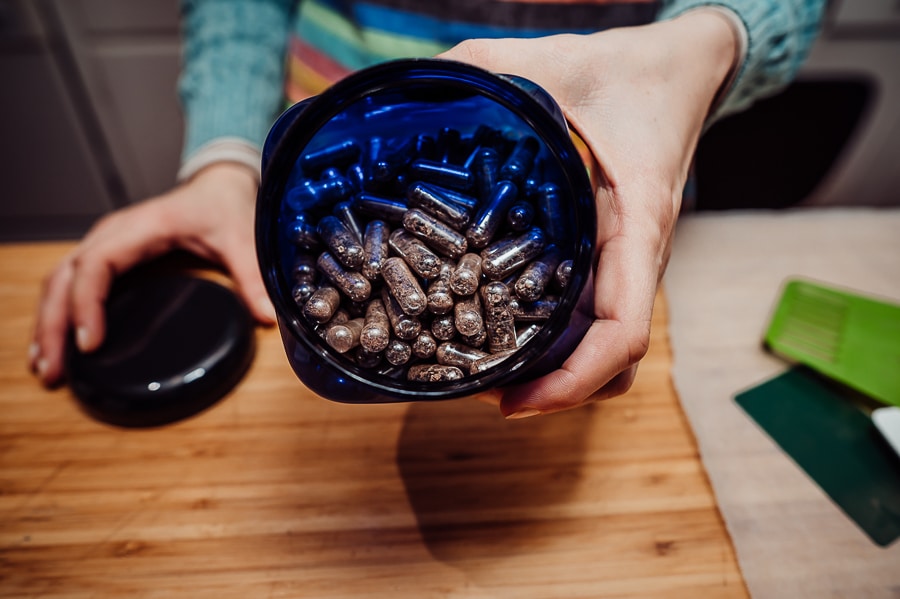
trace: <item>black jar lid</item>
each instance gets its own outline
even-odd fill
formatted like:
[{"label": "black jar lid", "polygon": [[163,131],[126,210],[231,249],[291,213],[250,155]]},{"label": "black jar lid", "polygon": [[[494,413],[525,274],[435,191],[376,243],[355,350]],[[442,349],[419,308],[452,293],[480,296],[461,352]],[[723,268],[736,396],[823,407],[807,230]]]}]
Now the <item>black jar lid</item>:
[{"label": "black jar lid", "polygon": [[233,291],[208,279],[181,272],[155,272],[151,269],[139,269],[115,281],[106,305],[107,329],[104,344],[94,352],[82,353],[70,342],[67,357],[67,373],[71,387],[85,411],[98,420],[118,426],[135,428],[160,426],[190,417],[211,406],[227,394],[241,379],[251,364],[255,352],[254,323],[248,310]]}]

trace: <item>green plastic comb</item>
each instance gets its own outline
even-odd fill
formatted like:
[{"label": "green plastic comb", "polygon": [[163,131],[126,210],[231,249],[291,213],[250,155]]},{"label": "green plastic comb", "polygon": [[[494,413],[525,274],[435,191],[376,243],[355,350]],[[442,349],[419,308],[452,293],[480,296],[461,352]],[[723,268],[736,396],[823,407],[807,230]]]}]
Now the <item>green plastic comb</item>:
[{"label": "green plastic comb", "polygon": [[805,365],[829,377],[882,402],[900,406],[900,305],[807,281],[793,279],[786,283],[764,339],[765,346],[774,353]]}]

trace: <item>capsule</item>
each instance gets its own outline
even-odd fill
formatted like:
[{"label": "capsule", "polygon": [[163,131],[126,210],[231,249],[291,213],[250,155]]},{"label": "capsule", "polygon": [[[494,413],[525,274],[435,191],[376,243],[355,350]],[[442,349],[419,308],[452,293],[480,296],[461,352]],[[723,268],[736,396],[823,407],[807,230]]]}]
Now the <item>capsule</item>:
[{"label": "capsule", "polygon": [[390,321],[383,302],[381,299],[375,298],[368,303],[365,318],[365,323],[360,335],[360,343],[365,350],[372,353],[377,354],[383,351],[387,346],[390,340]]},{"label": "capsule", "polygon": [[515,201],[518,193],[515,183],[508,181],[502,181],[496,184],[490,196],[473,221],[466,232],[466,237],[470,245],[475,248],[484,248],[490,243],[503,222],[510,207]]},{"label": "capsule", "polygon": [[481,303],[477,293],[460,299],[456,303],[454,307],[454,322],[456,329],[461,335],[468,336],[476,335],[480,332],[484,330],[484,323],[481,310]]},{"label": "capsule", "polygon": [[435,354],[437,346],[437,341],[431,332],[427,330],[423,330],[417,338],[413,342],[411,348],[414,355],[419,358],[425,359],[429,358]]},{"label": "capsule", "polygon": [[316,266],[316,260],[313,256],[306,254],[300,254],[295,257],[291,272],[294,282],[299,283],[303,282],[307,283],[314,282],[318,274]]},{"label": "capsule", "polygon": [[480,200],[466,193],[455,190],[434,185],[430,185],[431,189],[438,193],[442,197],[446,200],[471,213],[477,209],[480,203]]},{"label": "capsule", "polygon": [[516,348],[516,337],[515,322],[510,309],[511,295],[507,285],[496,281],[488,284],[482,289],[484,312],[484,318],[488,347],[491,353],[499,352]]},{"label": "capsule", "polygon": [[389,230],[387,225],[384,221],[378,220],[372,220],[366,226],[363,238],[363,243],[365,258],[360,270],[364,276],[371,281],[377,280],[381,273],[381,268],[384,261],[388,256],[388,241]]},{"label": "capsule", "polygon": [[492,147],[482,147],[477,150],[474,162],[475,185],[476,195],[482,199],[486,199],[490,196],[495,184],[498,182],[498,178],[500,167],[500,156],[498,151]]},{"label": "capsule", "polygon": [[501,352],[490,354],[482,358],[476,360],[470,365],[469,374],[474,375],[483,372],[503,362],[516,352],[512,349]]},{"label": "capsule", "polygon": [[463,343],[474,348],[482,348],[485,344],[487,340],[486,328],[482,327],[479,331],[472,335],[460,335],[460,338]]},{"label": "capsule", "polygon": [[465,237],[446,224],[432,216],[416,208],[407,211],[404,216],[402,224],[405,229],[423,241],[430,247],[441,254],[454,259],[458,258],[466,252],[468,245]]},{"label": "capsule", "polygon": [[471,219],[470,208],[459,203],[440,188],[421,182],[417,182],[410,186],[407,192],[408,206],[419,208],[458,230],[465,228]]},{"label": "capsule", "polygon": [[516,339],[517,343],[517,347],[521,347],[535,336],[541,329],[544,325],[534,322],[517,330],[517,335]]},{"label": "capsule", "polygon": [[358,365],[367,369],[374,369],[379,365],[382,359],[382,353],[374,353],[367,351],[364,347],[360,346],[355,350],[354,358]]},{"label": "capsule", "polygon": [[573,266],[573,262],[571,259],[567,259],[560,262],[555,272],[555,282],[560,289],[565,289],[569,284],[571,279]]},{"label": "capsule", "polygon": [[347,180],[356,194],[363,192],[367,188],[368,180],[368,176],[365,169],[362,164],[357,163],[348,167],[345,174]]},{"label": "capsule", "polygon": [[415,137],[414,146],[414,154],[420,158],[429,159],[437,159],[439,155],[435,138],[424,133],[421,133]]},{"label": "capsule", "polygon": [[313,292],[303,307],[303,315],[312,322],[319,324],[324,323],[330,320],[340,305],[340,293],[336,288],[326,285],[319,288]]},{"label": "capsule", "polygon": [[431,329],[432,333],[437,340],[444,341],[448,341],[457,335],[455,334],[457,333],[454,322],[454,316],[451,312],[447,314],[439,315],[434,317],[431,323]]},{"label": "capsule", "polygon": [[335,205],[333,213],[345,226],[354,236],[358,242],[362,243],[364,228],[357,216],[353,211],[351,202],[347,201],[343,201]]},{"label": "capsule", "polygon": [[359,272],[344,269],[330,252],[322,252],[317,261],[317,266],[329,281],[353,301],[362,302],[369,298],[372,290],[371,283]]},{"label": "capsule", "polygon": [[444,127],[439,131],[436,143],[436,155],[438,159],[444,162],[455,162],[462,137],[459,130],[449,127]]},{"label": "capsule", "polygon": [[560,253],[556,245],[550,245],[535,259],[526,266],[517,279],[514,286],[516,295],[524,301],[536,301],[544,294],[546,286],[551,282],[560,260]]},{"label": "capsule", "polygon": [[371,167],[371,176],[374,181],[380,183],[391,183],[397,179],[415,157],[416,147],[416,140],[413,138],[400,145],[400,147],[393,151],[381,151]]},{"label": "capsule", "polygon": [[438,276],[442,263],[440,258],[420,240],[404,229],[400,228],[392,232],[388,239],[389,247],[400,256],[417,275],[425,279],[431,279]]},{"label": "capsule", "polygon": [[292,298],[298,306],[302,306],[310,298],[312,294],[317,288],[315,284],[311,282],[302,281],[295,284],[292,288]]},{"label": "capsule", "polygon": [[358,346],[360,342],[360,334],[364,325],[365,320],[361,318],[357,318],[332,326],[328,326],[325,335],[326,343],[339,353],[345,353]]},{"label": "capsule", "polygon": [[403,258],[394,256],[386,259],[382,265],[382,277],[388,288],[391,295],[397,302],[404,313],[415,316],[424,312],[427,306],[427,296]]},{"label": "capsule", "polygon": [[406,314],[402,309],[397,301],[390,293],[387,287],[383,287],[381,298],[390,322],[392,330],[396,336],[403,340],[411,340],[416,338],[422,330],[422,324],[420,320],[417,316]]},{"label": "capsule", "polygon": [[517,238],[504,239],[495,243],[481,252],[482,262],[482,272],[491,280],[501,279],[521,267],[541,253],[545,246],[545,235],[540,228],[534,227]]},{"label": "capsule", "polygon": [[513,150],[500,169],[499,176],[501,180],[509,180],[518,184],[522,183],[530,172],[533,166],[535,158],[540,148],[538,140],[532,136],[525,136],[519,140]]},{"label": "capsule", "polygon": [[326,337],[328,332],[332,327],[343,324],[350,320],[350,315],[344,308],[339,307],[334,313],[329,320],[316,328],[316,333],[324,340]]},{"label": "capsule", "polygon": [[285,200],[292,209],[299,212],[331,205],[349,198],[353,192],[353,188],[349,181],[343,177],[325,179],[317,181],[305,180],[301,184],[291,188],[285,195]]},{"label": "capsule", "polygon": [[433,314],[445,314],[451,311],[454,305],[454,301],[449,283],[451,274],[453,270],[453,265],[449,262],[445,262],[442,266],[439,275],[431,281],[427,291],[427,306],[429,311]]},{"label": "capsule", "polygon": [[409,173],[412,179],[423,181],[461,191],[467,191],[472,187],[473,179],[472,173],[464,167],[442,162],[420,159],[416,159],[410,164]]},{"label": "capsule", "polygon": [[521,232],[527,230],[533,224],[535,213],[533,206],[529,203],[524,201],[520,201],[513,204],[508,211],[506,221],[512,231]]},{"label": "capsule", "polygon": [[464,374],[462,370],[457,367],[437,364],[418,364],[410,367],[407,373],[407,378],[409,381],[424,382],[444,382],[458,380],[463,378]]},{"label": "capsule", "polygon": [[517,322],[530,322],[547,320],[560,303],[557,297],[546,296],[534,302],[525,302],[513,297],[510,303],[510,311]]},{"label": "capsule", "polygon": [[344,224],[341,220],[334,216],[328,215],[319,220],[317,229],[319,234],[340,264],[349,269],[356,269],[360,267],[365,259],[365,252],[361,243],[355,236]]},{"label": "capsule", "polygon": [[355,208],[360,212],[375,218],[394,223],[398,223],[402,221],[403,216],[408,208],[407,204],[400,201],[366,193],[361,193],[356,195],[352,201]]},{"label": "capsule", "polygon": [[383,354],[385,359],[391,364],[395,366],[406,364],[410,359],[412,355],[412,350],[410,344],[400,339],[392,339]]},{"label": "capsule", "polygon": [[479,254],[467,253],[460,258],[458,264],[451,274],[449,284],[452,291],[461,296],[468,296],[474,294],[478,288],[481,279],[482,271],[482,259]]},{"label": "capsule", "polygon": [[346,140],[305,154],[300,157],[299,163],[304,173],[310,177],[314,177],[329,167],[345,167],[359,159],[361,152],[359,144],[353,140]]},{"label": "capsule", "polygon": [[446,342],[439,345],[435,355],[438,363],[443,365],[456,366],[468,372],[475,361],[489,355],[488,353],[461,343],[453,342]]},{"label": "capsule", "polygon": [[315,226],[309,222],[306,215],[302,214],[297,216],[288,224],[287,233],[288,238],[292,244],[302,249],[311,250],[321,246],[321,241],[319,237]]},{"label": "capsule", "polygon": [[549,181],[540,187],[535,198],[539,217],[539,224],[546,232],[550,240],[554,242],[559,242],[566,238],[566,233],[563,204],[563,198],[558,185]]}]

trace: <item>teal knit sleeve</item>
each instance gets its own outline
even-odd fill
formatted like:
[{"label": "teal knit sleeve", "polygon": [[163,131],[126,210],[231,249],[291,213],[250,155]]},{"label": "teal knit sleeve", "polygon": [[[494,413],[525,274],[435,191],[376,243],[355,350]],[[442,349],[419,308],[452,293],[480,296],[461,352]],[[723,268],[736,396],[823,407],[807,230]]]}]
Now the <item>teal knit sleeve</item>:
[{"label": "teal knit sleeve", "polygon": [[283,81],[286,44],[295,0],[182,0],[182,22],[184,43],[182,72],[179,82],[179,92],[185,119],[185,137],[182,156],[183,164],[210,142],[223,139],[236,140],[259,150],[271,124],[283,106]]},{"label": "teal knit sleeve", "polygon": [[730,89],[719,105],[715,117],[747,108],[756,99],[776,93],[791,81],[805,59],[819,31],[826,0],[671,0],[664,3],[658,18],[663,19],[673,18],[688,10],[704,6],[721,6],[734,12],[744,24],[748,36],[746,54]]}]

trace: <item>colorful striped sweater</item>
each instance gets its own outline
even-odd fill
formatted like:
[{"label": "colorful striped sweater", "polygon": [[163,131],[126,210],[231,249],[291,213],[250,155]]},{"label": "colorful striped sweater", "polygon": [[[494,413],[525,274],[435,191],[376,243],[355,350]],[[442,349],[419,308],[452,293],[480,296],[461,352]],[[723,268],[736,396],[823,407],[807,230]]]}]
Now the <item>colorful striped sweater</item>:
[{"label": "colorful striped sweater", "polygon": [[525,0],[302,0],[183,0],[184,62],[179,88],[186,121],[183,165],[178,177],[183,179],[212,161],[233,160],[258,168],[259,149],[272,122],[284,107],[285,98],[293,102],[319,92],[349,72],[392,58],[433,56],[468,38],[537,37],[560,33],[590,33],[609,28],[641,24],[674,17],[698,6],[719,6],[730,11],[745,35],[741,66],[716,115],[721,115],[747,107],[753,100],[779,90],[791,80],[804,59],[818,31],[825,0],[593,0],[561,0],[556,2]]}]

